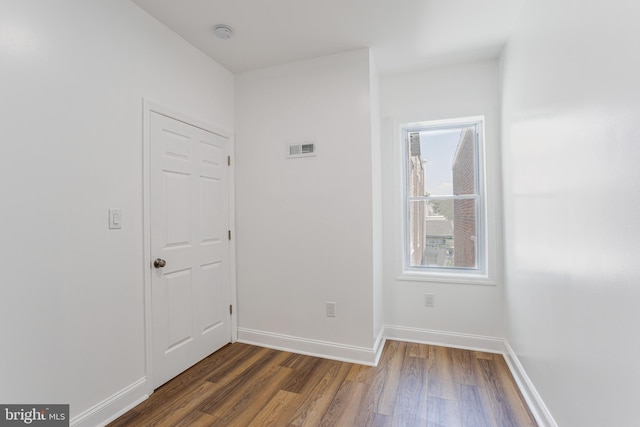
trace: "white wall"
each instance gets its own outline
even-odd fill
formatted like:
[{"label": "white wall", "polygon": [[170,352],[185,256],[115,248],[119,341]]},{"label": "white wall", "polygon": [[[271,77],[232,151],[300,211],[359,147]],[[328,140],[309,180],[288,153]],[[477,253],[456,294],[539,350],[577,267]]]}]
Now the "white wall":
[{"label": "white wall", "polygon": [[[499,338],[503,337],[502,283],[500,277],[500,225],[499,94],[498,60],[480,62],[397,75],[385,76],[381,79],[381,91],[383,127],[383,161],[385,319],[388,333],[399,338],[437,341],[453,345],[476,346],[500,351]],[[487,190],[489,213],[489,229],[491,265],[495,286],[467,284],[410,281],[396,280],[401,270],[402,201],[401,190],[401,156],[400,125],[404,123],[474,116],[485,115],[485,131]],[[425,308],[424,293],[433,293],[435,298],[435,308]],[[475,335],[475,337],[453,336],[457,334]],[[433,334],[434,330],[445,334]],[[491,337],[483,341],[481,337]]]},{"label": "white wall", "polygon": [[[142,97],[147,97],[163,105],[232,132],[233,128],[233,76],[146,14],[128,0],[80,0],[40,1],[4,0],[0,17],[0,121],[3,148],[0,163],[2,206],[2,295],[0,299],[0,333],[3,343],[0,358],[0,403],[70,403],[72,419],[145,377],[143,290],[142,191]],[[108,231],[107,212],[112,206],[123,209],[123,229]]]},{"label": "white wall", "polygon": [[503,144],[505,224],[507,339],[559,426],[638,426],[637,399],[640,379],[638,326],[640,322],[640,263],[639,180],[640,148],[640,84],[640,57],[638,53],[640,3],[621,0],[612,2],[539,0],[527,3],[503,58]]},{"label": "white wall", "polygon": [[380,94],[380,78],[374,57],[370,55],[370,92],[371,126],[372,164],[372,218],[373,234],[372,238],[373,260],[373,328],[374,338],[382,338],[384,334],[384,286],[383,267],[384,263],[383,248],[383,214],[382,191],[382,158]]},{"label": "white wall", "polygon": [[[373,345],[373,245],[372,122],[369,51],[364,49],[336,55],[248,72],[236,77],[237,211],[238,316],[240,340],[345,358],[370,359]],[[285,143],[315,139],[318,145],[317,157],[285,159]],[[336,318],[328,318],[325,314],[325,302],[336,302]]]}]

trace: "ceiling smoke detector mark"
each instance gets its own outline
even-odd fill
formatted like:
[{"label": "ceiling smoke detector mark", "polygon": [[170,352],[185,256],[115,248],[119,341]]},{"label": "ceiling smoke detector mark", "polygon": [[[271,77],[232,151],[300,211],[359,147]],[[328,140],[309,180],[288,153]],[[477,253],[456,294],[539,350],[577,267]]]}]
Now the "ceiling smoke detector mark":
[{"label": "ceiling smoke detector mark", "polygon": [[303,157],[316,156],[317,149],[317,145],[316,141],[306,141],[289,144],[287,144],[286,149],[286,158],[296,158]]},{"label": "ceiling smoke detector mark", "polygon": [[224,40],[229,39],[233,35],[233,31],[232,28],[226,25],[222,24],[219,24],[214,27],[214,32],[217,37]]}]

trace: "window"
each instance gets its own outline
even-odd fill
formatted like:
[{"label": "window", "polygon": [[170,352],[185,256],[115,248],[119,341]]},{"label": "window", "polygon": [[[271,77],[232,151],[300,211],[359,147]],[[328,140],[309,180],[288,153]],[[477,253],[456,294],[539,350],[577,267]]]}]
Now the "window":
[{"label": "window", "polygon": [[411,124],[403,127],[404,157],[404,201],[405,211],[404,268],[405,272],[415,272],[452,274],[486,274],[486,252],[484,210],[483,141],[483,118],[473,118]]}]

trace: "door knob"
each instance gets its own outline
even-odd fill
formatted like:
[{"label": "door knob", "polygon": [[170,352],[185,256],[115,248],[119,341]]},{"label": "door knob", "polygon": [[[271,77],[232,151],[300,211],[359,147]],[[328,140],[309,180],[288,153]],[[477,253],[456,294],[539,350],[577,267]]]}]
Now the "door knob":
[{"label": "door knob", "polygon": [[153,264],[155,268],[160,268],[165,267],[166,263],[166,261],[162,259],[158,258],[157,259],[153,261],[155,262]]}]

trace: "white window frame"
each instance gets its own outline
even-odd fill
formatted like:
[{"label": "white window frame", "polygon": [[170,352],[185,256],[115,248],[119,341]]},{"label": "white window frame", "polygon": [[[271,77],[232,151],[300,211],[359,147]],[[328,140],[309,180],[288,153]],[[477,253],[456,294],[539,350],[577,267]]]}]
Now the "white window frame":
[{"label": "white window frame", "polygon": [[[412,281],[430,281],[446,283],[451,283],[495,285],[495,281],[489,276],[490,256],[487,217],[487,186],[485,154],[485,116],[475,116],[442,120],[408,123],[400,126],[401,162],[402,210],[401,267],[397,280]],[[407,139],[409,132],[443,128],[477,125],[477,175],[476,179],[478,191],[476,198],[477,220],[477,269],[424,266],[417,267],[409,265],[409,245],[408,174],[408,148]]]}]

